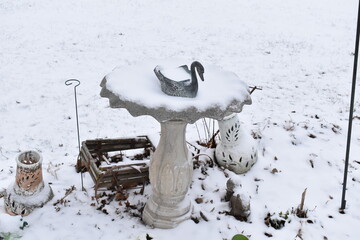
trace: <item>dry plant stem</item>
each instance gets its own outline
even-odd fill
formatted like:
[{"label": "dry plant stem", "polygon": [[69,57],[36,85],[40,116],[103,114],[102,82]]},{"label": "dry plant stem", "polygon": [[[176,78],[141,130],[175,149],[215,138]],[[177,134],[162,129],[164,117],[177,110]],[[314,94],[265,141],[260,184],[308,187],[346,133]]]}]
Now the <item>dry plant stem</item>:
[{"label": "dry plant stem", "polygon": [[54,203],[53,206],[55,206],[60,203],[64,201],[64,199],[68,196],[76,189],[74,185],[72,186],[70,187],[72,188],[67,189],[64,197],[59,200],[56,200],[58,201]]},{"label": "dry plant stem", "polygon": [[211,130],[210,132],[211,126],[211,122],[210,118],[208,122],[206,122],[206,119],[204,119],[205,125],[207,132],[206,130],[207,136],[207,140],[209,141],[211,137]]},{"label": "dry plant stem", "polygon": [[250,89],[251,87],[250,94],[251,94],[256,90],[261,90],[263,89],[256,86],[252,87],[251,85]]},{"label": "dry plant stem", "polygon": [[204,138],[205,142],[207,139],[207,133],[206,126],[206,122],[205,118],[200,119],[202,120],[204,135],[205,140]]},{"label": "dry plant stem", "polygon": [[200,211],[200,215],[203,220],[207,222],[209,221],[207,217]]},{"label": "dry plant stem", "polygon": [[217,130],[215,134],[214,132],[213,135],[209,141],[210,142],[211,142],[215,141],[215,137],[218,135],[220,130]]},{"label": "dry plant stem", "polygon": [[212,136],[214,136],[215,132],[215,119],[213,119],[212,123],[213,121],[213,127],[212,130],[213,128]]},{"label": "dry plant stem", "polygon": [[205,138],[205,142],[207,142],[208,138],[207,140],[207,135],[208,131],[207,130],[207,126],[205,118],[202,118],[203,125]]},{"label": "dry plant stem", "polygon": [[2,147],[0,147],[0,153],[4,158],[9,159],[9,158],[5,156],[2,152]]},{"label": "dry plant stem", "polygon": [[196,122],[195,121],[195,125],[198,135],[199,141],[201,141],[200,133]]},{"label": "dry plant stem", "polygon": [[211,119],[209,119],[208,122],[209,123],[205,126],[207,127],[208,138],[210,141],[211,135],[211,130],[210,132],[211,126]]},{"label": "dry plant stem", "polygon": [[[201,119],[203,125],[204,137],[206,139],[202,139],[200,135],[200,133],[198,127],[196,123],[195,124],[197,130],[199,141],[199,143],[203,143],[199,145],[201,145],[205,146],[209,148],[214,148],[215,138],[218,133],[218,130],[215,134],[215,120],[213,119],[209,119],[209,121],[205,121],[207,120],[204,118]],[[212,121],[213,123],[210,122]],[[212,127],[212,132],[211,130]]]},{"label": "dry plant stem", "polygon": [[196,150],[200,152],[200,149],[194,145],[187,141],[185,142]]},{"label": "dry plant stem", "polygon": [[213,160],[209,155],[205,154],[197,154],[199,155],[195,155],[195,156],[191,158],[194,159],[200,156],[207,156],[212,162]]},{"label": "dry plant stem", "polygon": [[307,187],[302,194],[301,200],[300,207],[299,206],[300,211],[303,211],[304,203],[306,195]]},{"label": "dry plant stem", "polygon": [[54,166],[51,161],[48,166],[47,171],[49,173],[54,177],[55,177],[56,180],[58,180],[57,171],[61,170],[58,168],[57,168],[54,170],[51,169],[55,167]]},{"label": "dry plant stem", "polygon": [[296,240],[297,236],[299,238],[302,240],[303,240],[302,233],[302,226],[303,222],[301,222],[301,226],[298,231],[295,237]]}]

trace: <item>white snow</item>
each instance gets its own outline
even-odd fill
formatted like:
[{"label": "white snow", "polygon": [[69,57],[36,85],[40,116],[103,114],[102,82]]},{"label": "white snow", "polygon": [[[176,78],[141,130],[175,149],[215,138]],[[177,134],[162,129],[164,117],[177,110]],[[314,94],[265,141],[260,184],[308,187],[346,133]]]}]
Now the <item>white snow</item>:
[{"label": "white snow", "polygon": [[[272,234],[272,239],[301,239],[296,236],[300,230],[303,239],[333,239],[356,240],[360,234],[360,120],[354,118],[345,214],[339,214],[343,176],[358,1],[352,0],[245,0],[241,1],[199,0],[166,1],[114,0],[73,1],[37,0],[1,0],[0,8],[0,189],[6,188],[15,181],[16,167],[15,159],[19,152],[31,149],[40,152],[43,158],[43,171],[45,182],[51,182],[55,197],[48,204],[25,217],[12,217],[5,213],[3,199],[0,199],[0,232],[22,235],[22,239],[145,239],[147,233],[156,240],[204,239],[208,240],[229,239],[239,232],[250,236],[252,240],[270,239],[264,233]],[[117,66],[129,66],[151,58],[162,59],[177,58],[190,59],[186,63],[196,60],[208,65],[216,65],[233,72],[250,86],[261,86],[263,90],[252,93],[253,104],[244,108],[239,117],[248,130],[259,136],[259,160],[247,174],[237,176],[233,173],[206,166],[207,156],[199,158],[208,175],[203,175],[200,168],[194,170],[193,182],[188,193],[194,205],[193,216],[200,219],[199,225],[189,220],[170,230],[152,229],[146,226],[124,206],[115,201],[104,207],[109,214],[96,210],[92,178],[85,172],[84,185],[88,192],[81,191],[80,175],[74,169],[78,150],[77,143],[73,88],[64,85],[66,79],[77,78],[82,84],[77,88],[81,139],[132,137],[148,134],[152,139],[159,139],[160,126],[156,120],[147,116],[134,118],[124,109],[111,109],[107,100],[99,96],[101,79]],[[229,210],[228,203],[223,201],[227,179],[226,175],[239,180],[245,193],[250,194],[251,214],[249,222],[241,222],[221,212]],[[291,215],[292,221],[278,231],[264,224],[267,213],[283,213],[299,205],[302,192],[307,188],[305,208],[309,210],[307,220]],[[187,141],[194,144],[198,139],[197,127],[202,138],[202,121],[187,127]],[[152,191],[147,185],[144,195],[130,193],[128,201],[135,205],[144,203]],[[53,206],[73,184],[77,189],[66,198],[70,202]],[[358,79],[354,115],[359,117],[359,83]],[[209,219],[208,223],[200,218],[200,211]],[[198,204],[193,200],[202,197],[204,203]],[[20,230],[24,220],[30,225]],[[207,80],[199,83],[199,91]],[[142,88],[138,86],[139,95],[143,94]]]},{"label": "white snow", "polygon": [[32,206],[37,205],[37,206],[41,205],[49,199],[49,195],[51,194],[51,189],[47,183],[46,182],[41,190],[41,191],[36,190],[37,192],[30,197],[30,196],[16,194],[15,190],[14,192],[14,187],[11,183],[6,191],[9,196],[11,193],[12,198],[15,201],[22,204],[26,204],[30,206]]},{"label": "white snow", "polygon": [[[190,80],[191,76],[190,76],[189,72],[185,71],[185,69],[181,67],[177,66],[178,67],[171,66],[167,68],[162,65],[157,65],[156,68],[157,69],[165,76],[170,79],[176,81],[178,81]],[[188,70],[190,71],[188,64],[187,66]],[[187,82],[189,81],[185,81]]]}]

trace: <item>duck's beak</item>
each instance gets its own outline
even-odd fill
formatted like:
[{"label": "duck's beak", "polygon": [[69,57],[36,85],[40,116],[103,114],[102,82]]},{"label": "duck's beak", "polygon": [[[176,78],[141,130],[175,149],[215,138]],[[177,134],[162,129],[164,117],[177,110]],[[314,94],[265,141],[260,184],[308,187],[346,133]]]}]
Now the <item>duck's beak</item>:
[{"label": "duck's beak", "polygon": [[205,72],[200,72],[202,71],[198,72],[199,76],[202,81],[204,81],[204,78],[203,73]]}]

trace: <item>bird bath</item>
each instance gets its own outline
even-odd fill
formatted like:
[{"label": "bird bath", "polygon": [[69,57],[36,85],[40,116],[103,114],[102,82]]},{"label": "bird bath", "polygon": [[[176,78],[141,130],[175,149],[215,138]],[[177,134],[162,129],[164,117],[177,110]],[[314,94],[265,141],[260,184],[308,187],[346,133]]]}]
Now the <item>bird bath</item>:
[{"label": "bird bath", "polygon": [[196,98],[185,98],[169,96],[162,92],[159,81],[153,71],[155,66],[160,65],[165,68],[174,68],[183,65],[186,61],[157,61],[153,60],[128,66],[115,68],[110,74],[106,75],[101,83],[102,89],[100,95],[109,99],[110,108],[126,108],[132,116],[151,115],[161,124],[161,135],[159,143],[151,159],[149,175],[152,188],[152,194],[146,204],[142,218],[147,225],[159,228],[173,228],[183,221],[190,218],[192,208],[191,203],[186,195],[192,179],[192,172],[193,168],[191,158],[186,145],[185,138],[186,125],[204,117],[220,120],[235,112],[241,112],[244,104],[251,104],[251,100],[247,85],[243,82],[233,73],[214,66],[205,66],[204,80],[199,87]]}]

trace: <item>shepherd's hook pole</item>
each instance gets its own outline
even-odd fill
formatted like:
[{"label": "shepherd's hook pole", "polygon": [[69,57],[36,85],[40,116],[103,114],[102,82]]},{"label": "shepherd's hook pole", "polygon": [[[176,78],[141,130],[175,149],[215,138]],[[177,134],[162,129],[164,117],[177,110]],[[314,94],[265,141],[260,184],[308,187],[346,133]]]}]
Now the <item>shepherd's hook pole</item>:
[{"label": "shepherd's hook pole", "polygon": [[[76,79],[70,79],[64,82],[68,86],[72,85],[73,83],[75,84],[74,89],[75,103],[76,117],[77,129],[78,147],[78,158],[80,155],[80,141],[79,124],[78,117],[77,100],[77,95],[76,88],[80,85],[80,81]],[[85,189],[83,185],[83,172],[81,171],[80,170],[81,174],[81,180],[82,190],[84,191]]]},{"label": "shepherd's hook pole", "polygon": [[340,210],[344,211],[346,204],[345,196],[346,192],[347,177],[349,160],[350,149],[351,141],[352,125],[354,106],[355,93],[356,79],[357,72],[358,58],[359,46],[360,24],[360,0],[358,4],[358,6],[357,29],[356,33],[355,50],[354,58],[353,75],[352,83],[351,96],[350,104],[348,128],[347,143],[345,161],[344,175],[343,186],[342,195],[341,206]]}]

